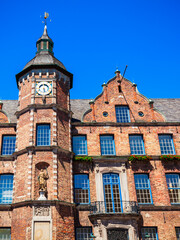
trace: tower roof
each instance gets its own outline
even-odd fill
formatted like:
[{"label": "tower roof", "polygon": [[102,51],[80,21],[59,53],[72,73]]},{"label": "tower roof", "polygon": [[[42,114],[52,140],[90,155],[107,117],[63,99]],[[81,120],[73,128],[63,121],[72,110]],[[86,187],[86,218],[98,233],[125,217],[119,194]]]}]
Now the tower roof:
[{"label": "tower roof", "polygon": [[33,66],[42,65],[56,65],[66,70],[66,69],[62,62],[61,62],[56,58],[54,57],[53,48],[54,43],[53,43],[52,39],[48,36],[47,29],[47,24],[46,26],[45,24],[44,29],[42,36],[37,40],[36,45],[37,49],[36,56],[31,60],[27,63],[23,69],[23,70],[29,67],[35,65]]}]

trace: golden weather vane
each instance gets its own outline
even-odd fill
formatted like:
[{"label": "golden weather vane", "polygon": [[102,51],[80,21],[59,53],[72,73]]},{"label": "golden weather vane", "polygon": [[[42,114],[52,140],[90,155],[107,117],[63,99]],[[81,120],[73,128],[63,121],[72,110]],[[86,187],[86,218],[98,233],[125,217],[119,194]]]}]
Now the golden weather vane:
[{"label": "golden weather vane", "polygon": [[[44,20],[41,22],[44,23],[46,26],[47,24],[47,18],[49,18],[49,13],[45,12],[44,15]],[[43,17],[41,16],[40,16],[41,18]],[[51,23],[51,18],[50,21]]]}]

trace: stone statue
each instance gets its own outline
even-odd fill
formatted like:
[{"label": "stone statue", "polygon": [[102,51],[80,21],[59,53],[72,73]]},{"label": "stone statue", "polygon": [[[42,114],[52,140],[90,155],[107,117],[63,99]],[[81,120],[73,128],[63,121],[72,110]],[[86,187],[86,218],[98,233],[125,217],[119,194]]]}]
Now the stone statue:
[{"label": "stone statue", "polygon": [[47,192],[47,179],[49,178],[47,170],[47,167],[45,172],[45,169],[41,169],[38,177],[39,185],[39,191],[46,192]]}]

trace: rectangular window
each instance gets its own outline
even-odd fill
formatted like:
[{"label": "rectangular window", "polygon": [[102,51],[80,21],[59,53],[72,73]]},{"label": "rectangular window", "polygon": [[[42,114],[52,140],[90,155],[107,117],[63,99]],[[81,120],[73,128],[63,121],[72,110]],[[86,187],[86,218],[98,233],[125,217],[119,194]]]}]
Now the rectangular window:
[{"label": "rectangular window", "polygon": [[80,228],[76,228],[76,240],[91,240],[91,236],[90,238],[92,231],[91,227],[78,227]]},{"label": "rectangular window", "polygon": [[180,201],[180,175],[178,174],[166,174],[166,178],[168,189],[170,200],[171,203],[174,204],[178,203],[179,205]]},{"label": "rectangular window", "polygon": [[130,117],[129,110],[128,106],[116,106],[115,108],[116,112],[116,116],[117,122],[122,123],[126,122],[130,122]]},{"label": "rectangular window", "polygon": [[7,174],[9,175],[7,175],[3,174],[5,175],[0,175],[0,204],[8,204],[12,203],[13,186],[13,175]]},{"label": "rectangular window", "polygon": [[173,142],[172,135],[159,135],[159,141],[161,152],[162,155],[171,154],[175,154],[175,151]]},{"label": "rectangular window", "polygon": [[144,227],[141,229],[142,239],[143,240],[149,240],[147,239],[151,240],[149,239],[154,240],[158,240],[157,228],[155,227]]},{"label": "rectangular window", "polygon": [[75,203],[86,204],[88,204],[90,202],[90,198],[89,181],[89,176],[86,174],[76,174],[78,175],[74,175],[74,193]]},{"label": "rectangular window", "polygon": [[177,240],[180,240],[180,227],[176,227],[175,230],[176,230],[176,234]]},{"label": "rectangular window", "polygon": [[11,240],[11,229],[9,228],[0,228],[0,240]]},{"label": "rectangular window", "polygon": [[121,197],[120,184],[119,175],[114,173],[107,173],[103,175],[104,194],[105,202],[106,212],[122,212],[122,208],[123,210],[121,203],[122,205]]},{"label": "rectangular window", "polygon": [[132,156],[133,154],[140,155],[144,155],[145,153],[143,138],[143,136],[141,135],[130,135],[129,138],[131,152]]},{"label": "rectangular window", "polygon": [[86,136],[73,136],[73,151],[75,154],[76,155],[87,155],[87,145]]},{"label": "rectangular window", "polygon": [[151,192],[150,183],[149,179],[148,174],[135,174],[134,177],[135,181],[135,185],[137,197],[137,200],[139,204],[152,204],[152,197]]},{"label": "rectangular window", "polygon": [[15,150],[16,136],[3,136],[2,143],[2,155],[12,155],[10,154],[14,153]]},{"label": "rectangular window", "polygon": [[49,146],[50,144],[50,125],[48,124],[39,124],[41,125],[37,125],[37,135],[36,142],[37,146]]},{"label": "rectangular window", "polygon": [[101,153],[103,155],[115,155],[115,147],[114,140],[113,136],[109,136],[105,135],[104,136],[100,136]]}]

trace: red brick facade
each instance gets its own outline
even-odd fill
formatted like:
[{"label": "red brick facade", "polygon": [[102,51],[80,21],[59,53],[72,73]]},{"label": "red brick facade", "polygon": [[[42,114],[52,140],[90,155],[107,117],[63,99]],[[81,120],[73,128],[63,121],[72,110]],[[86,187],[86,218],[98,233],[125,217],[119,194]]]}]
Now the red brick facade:
[{"label": "red brick facade", "polygon": [[[180,227],[180,196],[178,196],[179,202],[172,204],[169,195],[166,178],[166,174],[180,174],[180,160],[160,160],[161,150],[159,142],[159,135],[163,134],[172,136],[173,143],[175,151],[174,155],[180,155],[180,122],[167,122],[166,118],[154,107],[152,102],[138,92],[135,84],[124,78],[116,70],[116,76],[103,85],[103,91],[95,100],[90,102],[89,109],[82,114],[82,121],[72,121],[72,111],[69,96],[69,91],[71,87],[72,75],[62,65],[41,63],[30,65],[17,75],[19,91],[18,109],[16,111],[17,123],[11,123],[7,113],[3,111],[3,105],[1,105],[0,116],[0,145],[3,145],[3,135],[11,136],[16,135],[16,145],[14,154],[0,156],[0,175],[14,174],[12,203],[4,203],[0,205],[0,235],[3,228],[11,228],[11,240],[35,240],[39,239],[46,240],[43,235],[48,230],[47,240],[71,240],[92,239],[89,235],[86,239],[84,234],[78,236],[78,231],[88,231],[89,227],[97,240],[104,240],[109,239],[108,231],[112,230],[127,231],[130,240],[145,239],[141,233],[143,228],[150,229],[155,229],[159,240],[177,240],[175,229]],[[104,174],[108,174],[118,176],[121,195],[120,203],[117,199],[115,204],[121,204],[121,211],[107,211],[107,202],[105,198],[105,186],[103,178]],[[152,200],[151,204],[138,204],[134,174],[147,174],[150,185]],[[88,176],[89,182],[88,192],[89,202],[84,204],[75,202],[75,191],[73,187],[74,176],[83,175]],[[129,138],[132,135],[142,136],[144,147],[144,155],[150,156],[151,160],[129,161],[131,150]],[[74,148],[72,141],[73,136],[85,136],[88,151],[82,155],[89,155],[91,161],[84,159],[77,159],[73,152]],[[37,144],[37,125],[48,125],[50,129],[50,143],[45,146]],[[102,155],[100,136],[113,136],[115,150],[113,155]],[[39,199],[40,195],[39,188],[39,177],[41,170],[48,172],[46,200]],[[128,122],[117,122],[116,115],[116,106],[128,106],[130,118]],[[49,82],[52,88],[49,94],[38,94],[36,86],[41,82]],[[115,191],[113,186],[111,194],[115,197]],[[84,195],[86,190],[82,190],[80,198]],[[47,39],[43,34],[42,43]],[[44,231],[43,225],[49,227]],[[38,235],[40,230],[42,230],[42,236]],[[114,240],[121,239],[117,236]]]}]

